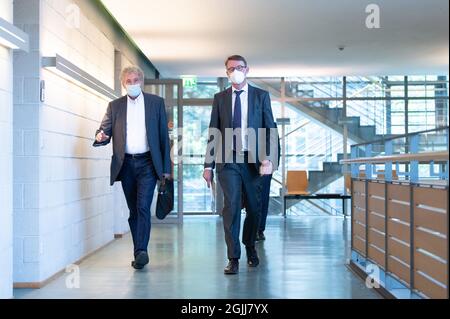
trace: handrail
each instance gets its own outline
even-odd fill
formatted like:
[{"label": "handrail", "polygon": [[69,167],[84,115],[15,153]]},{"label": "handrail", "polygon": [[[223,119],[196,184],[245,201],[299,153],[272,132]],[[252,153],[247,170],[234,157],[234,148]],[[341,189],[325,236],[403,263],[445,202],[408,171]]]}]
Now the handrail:
[{"label": "handrail", "polygon": [[[308,149],[307,147],[302,153],[304,154],[300,157],[306,157],[306,154],[314,154],[316,151],[321,149],[321,146],[325,143],[321,140],[318,140],[309,145]],[[331,148],[335,147],[342,144],[341,140],[332,138],[331,136]],[[296,152],[299,148],[303,148],[300,146],[305,146],[306,143],[303,143],[295,149]],[[323,154],[325,155],[319,154],[315,154],[314,158],[320,156],[326,156],[329,154]],[[327,149],[325,152],[328,152],[328,147]]]},{"label": "handrail", "polygon": [[[306,149],[307,150],[311,149],[315,150],[319,148],[319,147],[316,148],[317,145],[319,145],[323,144],[323,142],[320,138],[319,140],[315,140],[313,143],[309,144],[307,149],[304,147],[306,146],[306,142],[304,142],[296,147],[295,150],[299,149],[300,148],[305,148],[305,149],[304,153],[307,153]],[[338,142],[342,143],[340,139],[336,138],[336,140],[339,140],[335,143],[337,144]],[[334,141],[335,139],[333,135],[331,135],[331,140]],[[334,143],[333,146],[335,145]],[[311,152],[310,150],[309,152]]]},{"label": "handrail", "polygon": [[[252,78],[253,82],[252,83],[257,86],[259,82],[259,86],[264,85],[265,87],[272,95],[276,96],[280,96],[279,88],[274,87],[271,83],[268,83],[266,78]],[[360,113],[357,108],[353,108],[351,105],[347,105],[348,109],[350,109],[355,110],[360,118],[364,117],[368,118],[369,122],[373,122],[374,123],[369,123],[369,125],[380,126],[384,127],[384,123],[379,122],[376,118],[373,118],[369,116],[365,115],[365,113]],[[289,103],[290,98],[285,98],[285,99],[287,103],[286,104],[298,109],[298,105],[304,105],[302,101],[302,99],[295,98],[293,102]],[[317,101],[322,101],[326,100],[326,98],[318,98]],[[338,98],[338,100],[342,100],[342,98]],[[349,98],[346,99],[349,100]],[[294,104],[295,101],[296,104]]]},{"label": "handrail", "polygon": [[341,160],[339,164],[369,163],[375,163],[398,162],[423,161],[423,162],[432,161],[441,161],[441,162],[449,160],[449,151],[439,151],[437,152],[432,152],[416,153],[393,155],[385,156],[369,157],[365,157],[353,159]]},{"label": "handrail", "polygon": [[279,180],[272,176],[272,180],[276,182],[278,184],[283,185],[282,181]]},{"label": "handrail", "polygon": [[[364,118],[368,119],[369,122],[373,122],[373,125],[378,126],[378,125],[384,127],[384,122],[379,120],[376,116],[371,117],[373,116],[368,115],[370,110],[371,111],[369,107],[366,107],[366,104],[362,103],[357,103],[358,106],[362,106],[362,108],[367,112],[361,112],[360,108],[358,107],[354,107],[350,104],[347,105],[347,109],[356,112],[361,119]],[[371,88],[372,88],[378,84],[376,81],[371,80],[367,85],[355,92],[352,93],[354,94],[346,99],[351,99],[351,97],[357,94],[361,94],[362,92],[367,91]],[[313,84],[311,84],[312,87],[317,90],[327,95],[332,93],[330,90],[330,93],[326,91],[318,86]],[[336,106],[336,108],[342,108],[343,101],[340,101]],[[295,79],[303,79],[298,77]]]},{"label": "handrail", "polygon": [[299,130],[305,126],[311,123],[311,121],[306,121],[306,122],[302,124],[298,127],[285,134],[281,139],[283,139]]},{"label": "handrail", "polygon": [[[336,213],[336,215],[339,214],[339,210],[334,207],[332,206],[334,205],[329,204],[329,201],[323,199],[319,199],[318,202],[322,203],[323,205],[329,207],[331,211]],[[310,200],[309,202],[311,202]]]},{"label": "handrail", "polygon": [[[308,160],[310,160],[321,157],[325,157],[329,155],[327,154],[315,154],[313,153],[321,147],[316,147],[316,145],[322,144],[320,142],[316,142],[312,144],[314,145],[314,147],[311,147],[304,151],[303,154],[301,154],[299,158],[307,158],[308,155],[305,155],[309,153],[314,154],[314,156],[308,158]],[[333,142],[331,146],[332,148],[338,146],[336,145],[340,145],[341,141],[337,140],[334,142]],[[282,185],[281,181],[279,181],[274,178],[272,179],[279,184]],[[277,171],[273,173],[275,174],[274,175],[278,174],[280,175],[282,174],[278,171]],[[328,152],[328,151],[329,150],[325,151]]]},{"label": "handrail", "polygon": [[403,134],[397,134],[394,136],[380,139],[368,142],[353,144],[352,147],[362,146],[377,143],[384,142],[396,139],[404,138],[405,137],[409,137],[413,135],[422,134],[447,130],[449,129],[449,126],[442,126],[437,128],[420,131]]}]

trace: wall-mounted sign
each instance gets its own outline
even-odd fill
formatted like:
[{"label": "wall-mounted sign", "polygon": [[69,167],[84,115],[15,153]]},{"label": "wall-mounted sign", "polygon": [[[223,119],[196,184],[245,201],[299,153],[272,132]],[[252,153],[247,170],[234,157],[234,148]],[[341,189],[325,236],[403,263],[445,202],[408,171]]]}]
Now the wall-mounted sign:
[{"label": "wall-mounted sign", "polygon": [[197,85],[197,77],[195,76],[182,76],[183,83],[183,87],[187,88],[192,87],[196,87]]}]

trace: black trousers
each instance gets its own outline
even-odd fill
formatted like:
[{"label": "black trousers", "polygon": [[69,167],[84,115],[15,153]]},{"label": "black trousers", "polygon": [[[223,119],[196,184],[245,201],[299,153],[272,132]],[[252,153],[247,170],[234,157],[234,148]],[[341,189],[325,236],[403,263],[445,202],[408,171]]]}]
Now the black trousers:
[{"label": "black trousers", "polygon": [[261,177],[262,182],[261,199],[261,216],[260,220],[259,231],[264,231],[266,226],[266,222],[268,213],[269,202],[270,196],[270,188],[272,177],[272,175],[265,175]]},{"label": "black trousers", "polygon": [[135,256],[139,251],[143,251],[147,252],[148,245],[150,237],[151,223],[151,205],[156,184],[157,179],[155,171],[152,163],[150,154],[149,153],[144,156],[132,158],[126,156],[120,173],[122,186],[130,213],[128,220],[132,236]]},{"label": "black trousers", "polygon": [[228,259],[234,258],[239,259],[241,255],[240,236],[241,211],[244,199],[247,213],[244,223],[242,241],[245,246],[254,246],[259,225],[261,205],[260,192],[261,194],[261,177],[254,163],[226,163],[218,175],[219,182],[222,188],[224,195],[223,221]]}]

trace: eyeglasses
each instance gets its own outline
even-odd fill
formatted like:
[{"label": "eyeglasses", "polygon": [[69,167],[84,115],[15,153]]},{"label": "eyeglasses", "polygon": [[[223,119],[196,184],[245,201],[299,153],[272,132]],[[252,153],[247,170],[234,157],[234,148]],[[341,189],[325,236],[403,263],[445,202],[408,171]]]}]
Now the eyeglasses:
[{"label": "eyeglasses", "polygon": [[233,73],[235,70],[242,71],[247,68],[245,67],[247,66],[239,65],[235,67],[226,68],[228,69],[226,70],[230,73]]}]

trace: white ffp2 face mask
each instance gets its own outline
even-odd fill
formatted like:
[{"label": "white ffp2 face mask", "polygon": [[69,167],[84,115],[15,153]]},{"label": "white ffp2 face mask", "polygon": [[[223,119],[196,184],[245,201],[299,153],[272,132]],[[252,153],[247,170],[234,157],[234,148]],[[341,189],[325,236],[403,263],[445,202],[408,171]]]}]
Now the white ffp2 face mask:
[{"label": "white ffp2 face mask", "polygon": [[230,74],[229,78],[233,84],[237,84],[238,85],[242,84],[245,80],[246,78],[245,74],[241,71],[235,70],[234,72]]},{"label": "white ffp2 face mask", "polygon": [[126,87],[127,93],[130,97],[134,98],[138,97],[141,93],[142,91],[141,86],[140,84],[136,84],[134,85],[127,85]]}]

